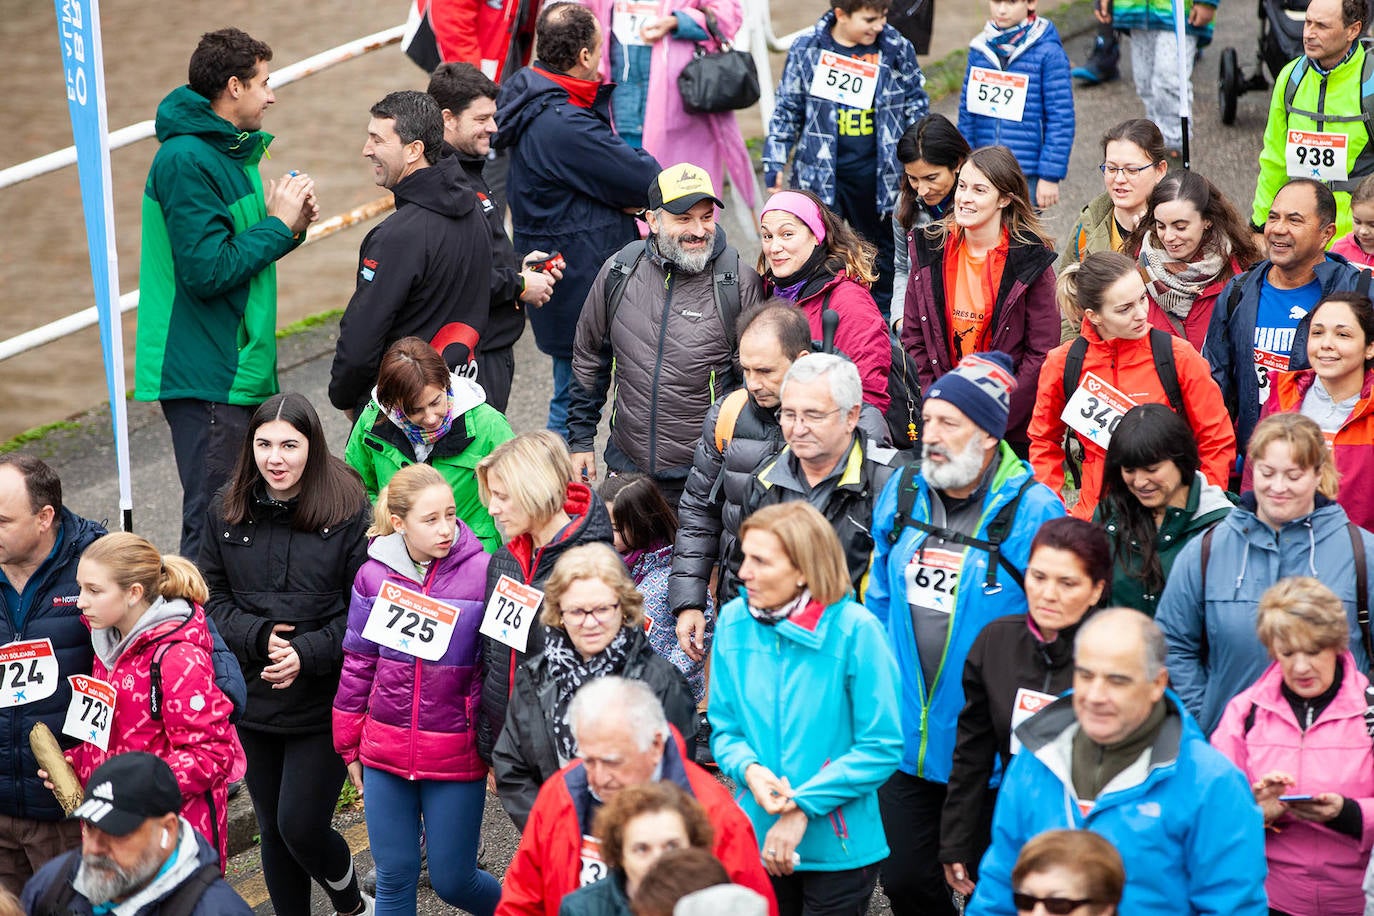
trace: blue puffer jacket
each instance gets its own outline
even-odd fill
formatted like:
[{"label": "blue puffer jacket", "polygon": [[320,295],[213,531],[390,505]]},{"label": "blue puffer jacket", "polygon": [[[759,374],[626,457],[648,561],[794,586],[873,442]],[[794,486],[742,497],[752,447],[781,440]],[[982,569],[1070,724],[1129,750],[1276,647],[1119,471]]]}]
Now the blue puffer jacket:
[{"label": "blue puffer jacket", "polygon": [[[1350,648],[1362,671],[1368,671],[1370,662],[1361,639],[1356,607],[1356,579],[1347,514],[1341,506],[1319,495],[1313,513],[1284,525],[1278,533],[1256,517],[1254,493],[1246,493],[1237,507],[1213,529],[1206,579],[1206,595],[1202,595],[1201,536],[1186,545],[1175,560],[1155,616],[1169,643],[1168,666],[1172,685],[1207,735],[1215,729],[1229,700],[1256,681],[1272,661],[1256,634],[1257,603],[1264,592],[1283,578],[1297,576],[1317,577],[1345,603],[1350,629]],[[1366,568],[1374,572],[1374,535],[1362,531]],[[1369,606],[1374,607],[1374,587],[1367,583]]]},{"label": "blue puffer jacket", "polygon": [[[775,110],[769,124],[763,155],[765,175],[769,183],[785,166],[795,144],[791,187],[812,191],[832,207],[836,199],[835,165],[838,140],[838,104],[811,96],[809,91],[821,50],[849,53],[830,34],[836,19],[833,10],[824,13],[810,34],[799,37],[789,50],[777,92]],[[885,26],[878,40],[881,63],[874,100],[877,147],[877,209],[882,215],[893,212],[901,173],[895,152],[897,142],[906,129],[928,114],[930,100],[924,89],[925,80],[910,42],[891,26]]]},{"label": "blue puffer jacket", "polygon": [[901,750],[896,664],[885,643],[880,624],[861,606],[846,597],[828,607],[815,600],[774,626],[752,617],[743,594],[722,609],[711,657],[711,747],[721,771],[741,787],[735,796],[761,843],[777,818],[762,811],[745,784],[744,771],[757,762],[794,785],[793,800],[810,820],[798,848],[802,871],[835,871],[863,867],[885,859],[889,851],[878,807],[877,790],[896,769]]},{"label": "blue puffer jacket", "polygon": [[[973,149],[990,145],[1002,145],[1010,148],[1027,177],[1037,177],[1056,182],[1066,177],[1075,131],[1075,121],[1070,64],[1056,28],[1048,19],[1036,18],[1025,40],[1013,52],[1004,68],[982,33],[971,41],[958,116],[958,128]],[[1028,75],[1027,98],[1022,120],[1018,122],[969,113],[967,104],[970,76],[973,66]]]},{"label": "blue puffer jacket", "polygon": [[500,130],[493,145],[510,150],[509,186],[521,192],[510,196],[514,249],[521,254],[535,249],[563,255],[568,265],[547,304],[528,311],[539,349],[550,356],[571,360],[575,327],[593,280],[606,259],[639,235],[633,218],[623,208],[647,206],[647,189],[661,170],[656,160],[645,151],[631,148],[612,131],[609,101],[615,84],[602,84],[591,109],[572,105],[567,92],[537,64],[511,74],[502,84],[497,100]]},{"label": "blue puffer jacket", "polygon": [[[995,573],[999,592],[985,593],[989,554],[973,547],[966,550],[955,593],[955,604],[942,661],[927,695],[906,594],[905,570],[928,535],[906,525],[892,544],[889,539],[897,508],[899,482],[904,475],[894,474],[874,505],[872,533],[875,546],[864,603],[884,624],[901,673],[902,727],[906,745],[900,770],[927,780],[947,783],[951,768],[958,716],[964,705],[962,676],[965,660],[972,643],[985,624],[998,617],[1027,611],[1024,590],[999,566]],[[1023,494],[1008,535],[1001,543],[1002,553],[1016,569],[1025,570],[1032,540],[1044,521],[1065,515],[1064,503],[1046,486],[1033,482]],[[985,497],[976,537],[986,538],[988,526],[1033,473],[1005,442],[1001,443],[1000,463]],[[919,473],[914,478],[917,494],[912,515],[929,523],[932,493]]]},{"label": "blue puffer jacket", "polygon": [[975,893],[967,911],[970,916],[1015,916],[1010,878],[1019,851],[1029,839],[1049,829],[1089,829],[1109,839],[1122,856],[1127,879],[1119,912],[1139,916],[1190,916],[1196,914],[1267,916],[1265,889],[1266,864],[1262,818],[1244,774],[1219,752],[1210,747],[1175,695],[1167,690],[1165,697],[1178,714],[1167,716],[1146,761],[1143,757],[1112,780],[1085,815],[1079,808],[1071,779],[1072,740],[1077,728],[1070,694],[1060,699],[1016,729],[1026,750],[1012,758],[994,814],[991,846],[983,860]]},{"label": "blue puffer jacket", "polygon": [[65,816],[51,791],[45,789],[36,775],[38,765],[30,749],[29,732],[38,721],[45,722],[55,735],[60,735],[71,693],[67,676],[91,673],[93,656],[90,631],[82,622],[76,603],[80,590],[75,579],[78,561],[88,544],[107,533],[103,527],[64,508],[60,512],[61,540],[56,552],[32,574],[37,591],[21,629],[15,631],[13,611],[0,593],[0,646],[19,640],[51,639],[60,671],[56,692],[46,699],[24,705],[0,709],[0,813],[9,816],[48,821],[59,821]]},{"label": "blue puffer jacket", "polygon": [[[1212,376],[1220,387],[1228,409],[1235,423],[1237,452],[1243,456],[1261,411],[1259,384],[1254,365],[1254,338],[1261,288],[1271,265],[1267,259],[1229,280],[1216,300],[1201,354],[1212,368]],[[1332,292],[1355,290],[1361,271],[1339,255],[1328,252],[1325,261],[1316,265],[1315,273],[1320,284],[1323,297]],[[1291,352],[1291,370],[1309,368],[1306,352],[1307,323],[1304,319],[1298,326]],[[1241,293],[1233,312],[1229,307],[1231,292],[1236,283],[1241,283]]]}]

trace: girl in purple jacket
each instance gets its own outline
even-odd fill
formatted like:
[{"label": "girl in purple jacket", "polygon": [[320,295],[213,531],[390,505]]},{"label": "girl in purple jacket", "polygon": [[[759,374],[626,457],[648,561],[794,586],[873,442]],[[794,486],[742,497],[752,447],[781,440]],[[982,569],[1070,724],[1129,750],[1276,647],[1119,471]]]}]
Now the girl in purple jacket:
[{"label": "girl in purple jacket", "polygon": [[354,583],[344,644],[344,666],[334,706],[334,744],[347,763],[349,777],[365,800],[368,834],[377,868],[376,914],[415,916],[420,863],[419,839],[423,820],[429,853],[445,867],[430,872],[433,888],[444,901],[477,916],[493,915],[500,895],[498,881],[476,865],[487,768],[477,755],[473,723],[480,703],[480,635],[489,556],[471,530],[457,520],[453,492],[436,469],[422,464],[402,468],[377,497],[368,556]]}]

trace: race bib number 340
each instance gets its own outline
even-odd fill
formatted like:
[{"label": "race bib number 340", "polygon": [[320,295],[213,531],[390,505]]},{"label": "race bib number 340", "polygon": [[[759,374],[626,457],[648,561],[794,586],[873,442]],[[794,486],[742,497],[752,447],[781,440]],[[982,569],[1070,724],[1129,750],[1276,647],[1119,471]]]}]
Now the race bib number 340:
[{"label": "race bib number 340", "polygon": [[59,684],[59,666],[50,640],[45,638],[11,643],[0,647],[0,709],[25,705],[48,698],[57,691]]},{"label": "race bib number 340", "polygon": [[880,65],[875,62],[864,61],[831,51],[821,50],[809,92],[811,96],[828,100],[845,107],[859,109],[872,109]]},{"label": "race bib number 340", "polygon": [[1338,133],[1288,130],[1285,151],[1286,168],[1289,178],[1314,178],[1321,181],[1345,181],[1349,178],[1348,165],[1348,136]]},{"label": "race bib number 340", "polygon": [[362,636],[380,645],[429,661],[437,661],[444,655],[451,639],[459,611],[450,605],[391,582],[383,582],[380,592],[369,614]]},{"label": "race bib number 340", "polygon": [[969,113],[1017,122],[1022,121],[1028,93],[1028,75],[1008,72],[974,66],[970,72],[965,102]]}]

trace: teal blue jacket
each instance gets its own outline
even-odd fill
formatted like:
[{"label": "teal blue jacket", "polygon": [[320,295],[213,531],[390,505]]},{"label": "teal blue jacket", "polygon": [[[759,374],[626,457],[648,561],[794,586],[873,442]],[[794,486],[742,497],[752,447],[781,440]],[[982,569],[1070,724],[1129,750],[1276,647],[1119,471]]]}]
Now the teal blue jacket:
[{"label": "teal blue jacket", "polygon": [[879,812],[877,790],[895,772],[902,750],[896,664],[878,620],[861,605],[845,598],[828,607],[815,600],[776,626],[759,622],[748,612],[745,592],[724,607],[717,625],[711,660],[711,748],[722,773],[742,788],[737,797],[761,843],[777,818],[762,811],[745,784],[744,772],[756,762],[792,783],[795,803],[810,819],[799,847],[800,871],[836,871],[868,866],[885,859],[889,852]]}]

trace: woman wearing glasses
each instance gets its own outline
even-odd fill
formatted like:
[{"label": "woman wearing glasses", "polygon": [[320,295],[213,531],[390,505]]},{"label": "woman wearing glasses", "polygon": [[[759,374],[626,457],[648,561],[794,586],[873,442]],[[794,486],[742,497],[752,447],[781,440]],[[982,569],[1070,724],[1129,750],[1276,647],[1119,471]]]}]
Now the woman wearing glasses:
[{"label": "woman wearing glasses", "polygon": [[1119,853],[1107,839],[1089,830],[1054,830],[1040,834],[1027,843],[1020,852],[1012,874],[1014,891],[1012,901],[1019,916],[1116,916],[1122,898],[1125,879],[1124,866]]},{"label": "woman wearing glasses", "polygon": [[540,622],[546,627],[543,651],[527,659],[518,668],[503,730],[497,742],[492,759],[502,805],[522,832],[542,783],[579,754],[566,718],[567,708],[577,690],[588,681],[612,675],[646,682],[662,702],[667,719],[683,737],[695,735],[696,706],[689,686],[678,669],[653,651],[644,630],[643,601],[619,556],[610,545],[596,543],[573,548],[560,557],[545,585]]}]

